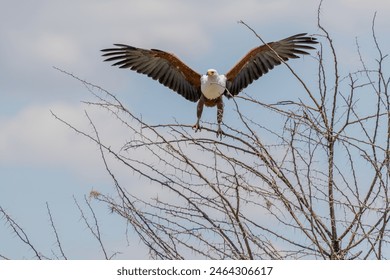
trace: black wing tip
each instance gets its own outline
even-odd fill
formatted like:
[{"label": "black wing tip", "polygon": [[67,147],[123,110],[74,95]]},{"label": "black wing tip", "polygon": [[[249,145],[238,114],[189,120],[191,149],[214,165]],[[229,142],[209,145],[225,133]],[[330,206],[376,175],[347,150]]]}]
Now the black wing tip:
[{"label": "black wing tip", "polygon": [[312,35],[308,35],[308,33],[300,33],[293,35],[281,40],[282,41],[292,42],[296,44],[317,44],[318,42],[316,37]]},{"label": "black wing tip", "polygon": [[116,43],[118,44],[112,44],[117,47],[115,48],[109,48],[99,50],[102,52],[114,52],[126,50],[135,50],[138,48],[125,44],[120,44]]},{"label": "black wing tip", "polygon": [[123,62],[124,63],[122,59],[122,54],[127,51],[135,50],[138,48],[125,44],[121,44],[117,43],[112,45],[117,46],[114,48],[110,48],[102,49],[99,51],[103,52],[102,57],[105,57],[104,62],[114,61],[117,60],[121,59],[120,61],[113,64],[111,65],[113,66],[117,66],[122,65],[120,68],[127,68],[122,66]]},{"label": "black wing tip", "polygon": [[298,34],[297,34],[287,38],[288,39],[296,41],[299,43],[315,44],[319,43],[318,42],[316,37],[312,35],[308,35],[308,33],[300,33]]}]

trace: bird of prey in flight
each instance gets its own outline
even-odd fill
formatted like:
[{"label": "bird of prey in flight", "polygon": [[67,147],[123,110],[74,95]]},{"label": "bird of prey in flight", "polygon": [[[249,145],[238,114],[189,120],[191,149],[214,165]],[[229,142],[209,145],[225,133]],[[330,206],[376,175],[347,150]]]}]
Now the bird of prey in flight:
[{"label": "bird of prey in flight", "polygon": [[204,106],[210,107],[217,106],[217,136],[222,137],[223,133],[221,129],[221,124],[223,116],[223,96],[229,98],[238,94],[251,83],[276,66],[289,59],[297,58],[301,55],[309,54],[308,51],[315,48],[311,45],[318,43],[314,37],[309,36],[305,33],[301,33],[278,41],[272,42],[253,48],[224,75],[220,75],[215,69],[209,69],[203,76],[188,66],[173,54],[157,49],[144,49],[122,44],[114,44],[114,48],[103,49],[105,61],[116,61],[113,65],[122,68],[128,68],[137,72],[148,76],[181,95],[188,100],[194,102],[198,102],[197,107],[197,120],[193,128],[196,132],[201,129],[199,122],[200,121]]}]

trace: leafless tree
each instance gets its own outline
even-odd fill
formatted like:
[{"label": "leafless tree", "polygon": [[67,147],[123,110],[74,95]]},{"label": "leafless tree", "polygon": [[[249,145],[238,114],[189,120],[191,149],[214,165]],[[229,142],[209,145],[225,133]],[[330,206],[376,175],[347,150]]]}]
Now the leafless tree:
[{"label": "leafless tree", "polygon": [[[98,128],[86,112],[94,133],[88,134],[68,124],[72,128],[95,142],[100,149],[101,157],[115,185],[117,195],[102,194],[95,191],[90,195],[109,206],[113,211],[129,223],[149,249],[152,257],[160,259],[182,259],[188,257],[197,257],[215,259],[296,259],[304,258],[325,259],[381,259],[387,256],[389,237],[389,140],[390,126],[389,79],[382,70],[386,59],[377,40],[373,23],[373,39],[378,53],[375,69],[369,69],[361,55],[361,69],[342,77],[340,73],[337,52],[330,35],[318,19],[318,25],[321,32],[322,42],[317,55],[313,57],[318,65],[316,80],[315,90],[287,64],[291,72],[297,79],[306,95],[306,101],[298,100],[267,104],[247,95],[238,96],[233,100],[240,123],[236,128],[225,124],[225,136],[222,140],[199,137],[193,134],[190,126],[176,123],[151,125],[135,115],[111,93],[82,80],[97,100],[87,104],[107,110],[131,132],[131,140],[115,150],[100,137]],[[156,190],[155,196],[134,195],[125,180],[119,179],[110,162],[114,159],[137,175],[151,181],[145,188]],[[241,109],[250,104],[276,118],[284,119],[284,125],[276,127],[249,116]],[[261,40],[254,30],[242,22],[246,26]],[[356,51],[360,54],[358,42]],[[162,192],[170,194],[163,197]]]},{"label": "leafless tree", "polygon": [[[374,16],[372,33],[377,52],[376,67],[368,68],[357,41],[356,50],[360,56],[361,68],[342,77],[336,49],[331,37],[318,18],[321,41],[318,53],[311,58],[317,66],[317,73],[308,77],[302,77],[286,64],[300,85],[305,98],[267,104],[254,97],[244,94],[233,99],[238,122],[233,125],[224,124],[225,137],[220,140],[214,137],[213,124],[206,124],[203,129],[210,132],[208,138],[193,133],[190,126],[177,123],[151,125],[132,112],[113,94],[97,86],[73,76],[85,85],[94,98],[85,104],[107,111],[130,135],[125,144],[115,148],[101,137],[101,129],[87,110],[85,114],[93,132],[81,130],[52,112],[56,118],[97,145],[103,162],[115,188],[115,193],[103,194],[95,190],[90,193],[91,197],[109,206],[113,213],[121,216],[147,247],[151,258],[160,259],[206,258],[215,259],[383,259],[389,256],[389,172],[390,118],[389,79],[383,71],[387,56],[383,54],[376,36]],[[268,117],[281,120],[279,125],[251,116],[246,107],[254,107]],[[145,192],[136,191],[128,177],[138,177]],[[98,226],[91,232],[99,240]],[[129,172],[124,173],[117,170],[118,165]],[[242,22],[247,27],[261,40],[254,30]]]},{"label": "leafless tree", "polygon": [[[55,240],[55,246],[52,248],[50,253],[43,252],[39,247],[29,236],[28,231],[23,228],[4,208],[0,206],[0,215],[16,237],[16,241],[19,241],[28,248],[29,251],[33,252],[33,256],[29,257],[30,258],[40,260],[48,260],[52,259],[61,260],[67,260],[68,258],[61,240],[61,235],[57,229],[55,220],[48,202],[46,204],[47,212],[50,224]],[[92,238],[96,241],[102,253],[102,258],[109,260],[115,257],[120,252],[116,252],[109,254],[102,237],[98,219],[96,215],[96,211],[92,207],[90,199],[84,196],[84,204],[81,204],[74,196],[74,202],[79,211],[81,219],[85,224],[90,233]],[[0,259],[10,259],[10,258],[0,252]],[[6,242],[3,238],[1,242]],[[83,209],[87,207],[87,210]]]}]

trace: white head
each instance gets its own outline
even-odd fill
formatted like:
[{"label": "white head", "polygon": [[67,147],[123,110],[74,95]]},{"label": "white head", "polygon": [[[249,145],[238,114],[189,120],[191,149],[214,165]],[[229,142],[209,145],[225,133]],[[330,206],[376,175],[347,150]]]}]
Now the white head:
[{"label": "white head", "polygon": [[217,77],[219,75],[217,71],[214,69],[208,69],[206,75],[210,77]]}]

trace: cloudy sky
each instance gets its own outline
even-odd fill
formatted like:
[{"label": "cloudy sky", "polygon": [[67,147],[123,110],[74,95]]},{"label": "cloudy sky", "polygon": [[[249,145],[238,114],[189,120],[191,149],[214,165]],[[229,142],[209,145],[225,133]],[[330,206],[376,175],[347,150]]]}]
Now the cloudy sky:
[{"label": "cloudy sky", "polygon": [[[85,106],[81,101],[91,97],[81,84],[53,68],[58,67],[114,93],[135,113],[152,122],[163,121],[171,122],[174,118],[191,123],[195,121],[195,104],[188,102],[151,80],[135,73],[115,68],[102,61],[99,50],[110,46],[114,43],[123,43],[145,48],[156,48],[173,52],[198,72],[203,73],[209,68],[215,68],[222,74],[251,48],[259,44],[258,39],[238,21],[243,20],[253,28],[267,41],[277,40],[300,32],[319,33],[316,22],[319,1],[305,0],[180,1],[176,0],[88,0],[80,1],[38,0],[34,1],[20,0],[11,1],[0,0],[0,204],[24,229],[31,237],[33,243],[48,255],[55,241],[50,229],[45,203],[48,202],[63,238],[69,258],[102,258],[97,245],[91,239],[77,212],[73,198],[80,200],[93,188],[105,193],[112,191],[110,181],[99,158],[96,147],[54,119],[50,110],[83,129],[88,125],[84,114]],[[389,0],[324,0],[321,16],[324,25],[332,35],[344,65],[344,75],[358,64],[355,43],[356,37],[364,48],[363,53],[369,56],[373,45],[370,34],[373,15],[377,11],[377,34],[385,53],[390,51],[390,39],[388,35],[390,4]],[[146,258],[146,253],[137,240],[129,246],[124,238],[125,224],[108,213],[108,209],[99,209],[97,213],[104,222],[105,242],[110,249],[124,252],[119,258]],[[0,226],[0,254],[13,258],[32,258],[32,252],[22,245],[2,219]],[[262,82],[258,81],[248,91],[257,89],[266,92],[274,79],[283,79],[289,72],[279,68]],[[96,111],[96,119],[104,126],[106,119]],[[111,141],[119,141],[121,135],[111,135]],[[165,106],[159,104],[173,104],[174,108]],[[153,110],[146,108],[147,102]]]}]

